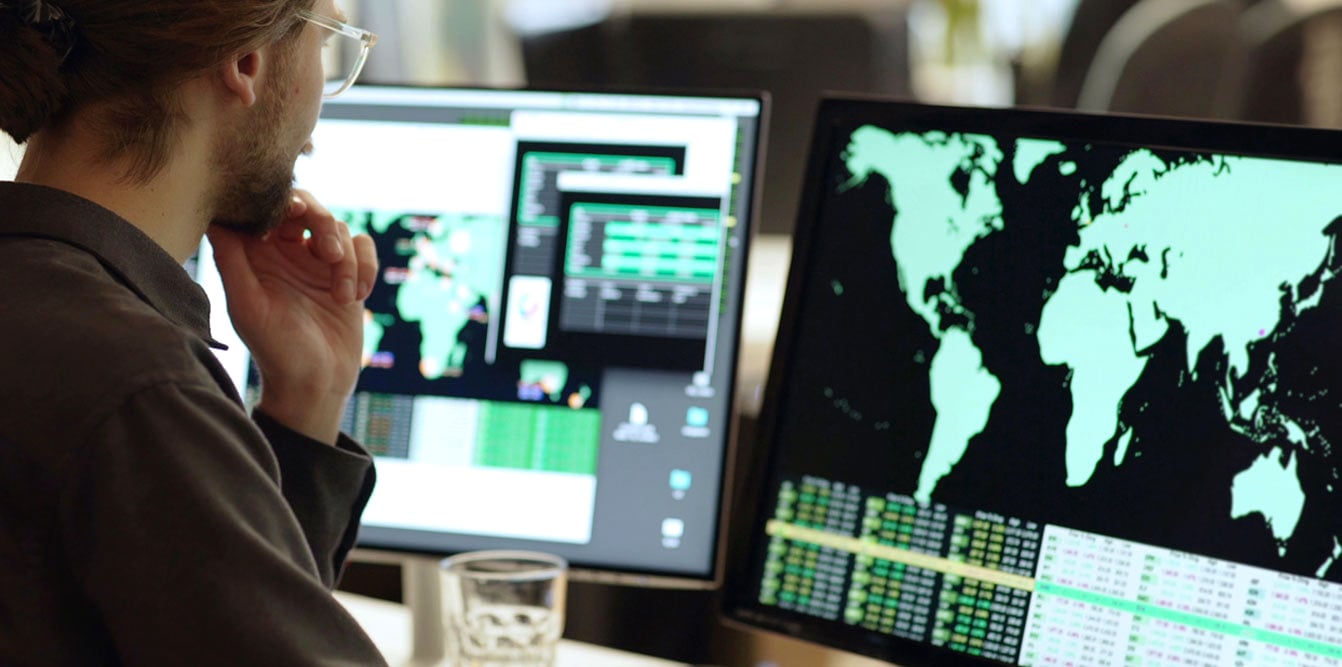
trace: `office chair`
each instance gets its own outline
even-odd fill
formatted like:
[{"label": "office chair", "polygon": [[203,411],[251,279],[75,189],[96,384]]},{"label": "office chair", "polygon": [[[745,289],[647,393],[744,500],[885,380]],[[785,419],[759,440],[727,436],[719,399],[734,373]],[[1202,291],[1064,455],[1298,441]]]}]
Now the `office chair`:
[{"label": "office chair", "polygon": [[1247,68],[1239,112],[1239,118],[1252,121],[1342,127],[1342,0],[1263,0],[1244,14],[1243,27],[1248,54]]},{"label": "office chair", "polygon": [[1105,36],[1130,8],[1137,4],[1140,0],[1079,0],[1060,47],[1051,93],[1048,101],[1050,105],[1062,108],[1075,108],[1087,73],[1093,63],[1100,44]]},{"label": "office chair", "polygon": [[1142,0],[1123,15],[1101,43],[1081,90],[1077,105],[1079,109],[1224,119],[1235,114],[1245,59],[1240,26],[1242,3],[1235,0]]}]

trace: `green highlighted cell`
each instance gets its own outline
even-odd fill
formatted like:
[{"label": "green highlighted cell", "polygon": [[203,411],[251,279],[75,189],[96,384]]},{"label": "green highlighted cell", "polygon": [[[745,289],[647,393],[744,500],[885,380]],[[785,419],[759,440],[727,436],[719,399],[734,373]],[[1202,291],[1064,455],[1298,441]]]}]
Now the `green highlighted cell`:
[{"label": "green highlighted cell", "polygon": [[568,237],[565,258],[565,273],[569,278],[604,279],[639,279],[706,284],[714,280],[720,270],[722,247],[721,212],[713,209],[678,208],[654,206],[577,203],[570,209]]},{"label": "green highlighted cell", "polygon": [[1333,659],[1342,659],[1342,644],[1327,643],[1270,631],[1253,628],[1241,624],[1173,610],[1158,606],[1109,596],[1055,584],[1040,580],[1036,582],[1036,593],[1043,596],[1052,595],[1145,618],[1161,620],[1232,637],[1281,647]]},{"label": "green highlighted cell", "polygon": [[603,252],[608,255],[677,257],[705,259],[715,261],[718,255],[718,248],[715,241],[708,243],[697,242],[691,243],[678,243],[670,244],[654,241],[629,241],[607,238],[602,245]]},{"label": "green highlighted cell", "polygon": [[474,463],[479,466],[576,474],[595,475],[600,441],[600,412],[592,409],[574,410],[570,408],[523,404],[486,402],[481,404]]},{"label": "green highlighted cell", "polygon": [[[685,243],[717,243],[722,234],[716,226],[664,226],[658,223],[644,222],[611,222],[606,225],[605,231],[607,238],[626,239],[669,240]],[[695,214],[704,216],[703,221],[716,225],[718,220],[718,211],[704,210],[694,210]],[[626,213],[629,208],[621,210]]]}]

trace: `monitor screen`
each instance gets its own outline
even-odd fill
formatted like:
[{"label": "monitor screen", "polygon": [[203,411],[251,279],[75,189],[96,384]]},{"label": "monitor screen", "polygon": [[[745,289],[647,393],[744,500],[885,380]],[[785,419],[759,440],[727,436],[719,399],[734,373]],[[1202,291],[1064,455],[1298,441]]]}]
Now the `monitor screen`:
[{"label": "monitor screen", "polygon": [[907,665],[1342,665],[1342,479],[1342,360],[1335,341],[1342,326],[1342,259],[1342,132],[1025,111],[939,108],[870,100],[828,100],[821,109],[782,322],[750,488],[737,503],[742,545],[729,559],[725,612],[736,620]]},{"label": "monitor screen", "polygon": [[[763,100],[741,97],[382,87],[357,87],[325,105],[313,137],[315,151],[297,164],[296,180],[355,230],[375,239],[382,269],[366,308],[363,370],[342,427],[376,454],[378,485],[363,515],[359,546],[434,554],[497,548],[535,549],[562,555],[578,569],[664,578],[687,585],[710,585],[715,579],[735,366]],[[225,359],[251,401],[258,384],[242,350]],[[221,293],[202,252],[201,282]],[[220,301],[215,329],[228,326]]]}]

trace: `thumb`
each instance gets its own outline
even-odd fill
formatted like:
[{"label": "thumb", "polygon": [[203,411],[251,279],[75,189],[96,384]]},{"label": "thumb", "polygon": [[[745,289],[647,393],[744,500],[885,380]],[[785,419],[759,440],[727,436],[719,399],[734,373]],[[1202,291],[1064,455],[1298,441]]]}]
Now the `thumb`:
[{"label": "thumb", "polygon": [[222,279],[227,296],[249,300],[252,295],[260,291],[260,285],[246,254],[246,239],[240,234],[213,224],[207,231],[207,236],[213,251],[214,261]]}]

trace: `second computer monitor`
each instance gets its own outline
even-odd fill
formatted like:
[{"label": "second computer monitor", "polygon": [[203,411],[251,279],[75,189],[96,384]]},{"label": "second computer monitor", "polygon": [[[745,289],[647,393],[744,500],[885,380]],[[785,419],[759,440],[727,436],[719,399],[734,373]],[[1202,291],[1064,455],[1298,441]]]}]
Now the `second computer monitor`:
[{"label": "second computer monitor", "polygon": [[821,109],[762,431],[754,486],[734,506],[747,546],[732,559],[726,597],[732,618],[906,665],[1325,665],[1342,661],[1342,410],[1342,366],[1335,342],[1341,329],[1342,133],[1061,113],[931,107],[880,101],[830,100]]},{"label": "second computer monitor", "polygon": [[[434,554],[493,548],[535,549],[560,554],[582,570],[632,575],[691,585],[710,585],[714,579],[747,248],[763,109],[760,98],[384,87],[359,87],[326,104],[313,137],[315,152],[299,161],[296,179],[357,233],[369,233],[377,243],[381,272],[366,306],[362,373],[343,428],[370,448],[377,458],[378,485],[363,515],[360,546]],[[229,360],[239,377],[247,375],[244,353]]]}]

